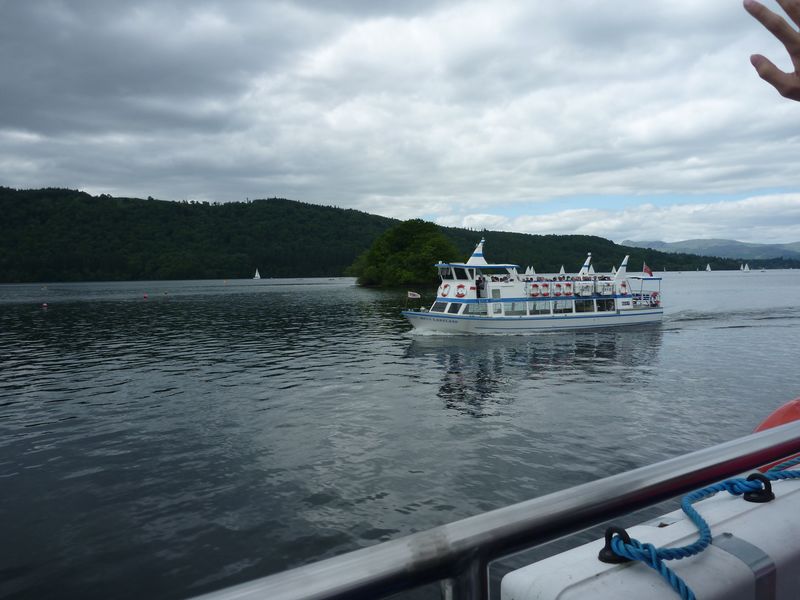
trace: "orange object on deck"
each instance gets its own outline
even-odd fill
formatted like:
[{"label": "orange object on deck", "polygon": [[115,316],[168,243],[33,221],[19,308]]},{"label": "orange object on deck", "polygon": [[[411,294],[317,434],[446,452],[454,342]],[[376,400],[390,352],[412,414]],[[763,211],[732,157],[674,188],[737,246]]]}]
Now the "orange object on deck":
[{"label": "orange object on deck", "polygon": [[[755,428],[754,433],[762,431],[800,419],[800,397],[788,402],[774,411],[761,423]],[[760,467],[760,471],[765,472],[777,465],[790,459],[800,455],[796,454],[779,461]]]}]

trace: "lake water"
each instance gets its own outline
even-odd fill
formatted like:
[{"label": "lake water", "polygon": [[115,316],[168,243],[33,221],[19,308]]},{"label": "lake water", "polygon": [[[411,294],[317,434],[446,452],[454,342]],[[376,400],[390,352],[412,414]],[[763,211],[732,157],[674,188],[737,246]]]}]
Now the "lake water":
[{"label": "lake water", "polygon": [[357,289],[349,279],[0,285],[0,598],[184,598],[437,525],[748,434],[773,409],[800,394],[800,307],[800,271],[664,273],[665,322],[657,326],[488,338],[413,336],[400,314],[406,292]]}]

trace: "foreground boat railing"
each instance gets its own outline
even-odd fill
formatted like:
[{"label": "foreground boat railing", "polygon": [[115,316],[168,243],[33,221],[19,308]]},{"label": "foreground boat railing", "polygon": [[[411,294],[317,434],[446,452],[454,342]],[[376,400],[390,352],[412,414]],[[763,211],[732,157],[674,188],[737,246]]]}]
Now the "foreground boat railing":
[{"label": "foreground boat railing", "polygon": [[376,598],[441,580],[445,597],[470,600],[488,598],[488,566],[491,561],[684,493],[771,462],[800,451],[800,422],[794,422],[685,455],[468,518],[432,529],[204,595],[203,600],[314,600],[348,598]]}]

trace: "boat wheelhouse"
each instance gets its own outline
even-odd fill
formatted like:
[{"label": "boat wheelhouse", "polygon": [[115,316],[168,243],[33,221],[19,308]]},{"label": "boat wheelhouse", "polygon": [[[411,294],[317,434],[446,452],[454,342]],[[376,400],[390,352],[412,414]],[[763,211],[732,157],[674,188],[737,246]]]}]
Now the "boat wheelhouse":
[{"label": "boat wheelhouse", "polygon": [[436,263],[441,282],[435,300],[429,309],[407,310],[402,313],[417,330],[435,333],[523,333],[555,329],[571,329],[628,325],[660,322],[663,315],[660,292],[661,277],[627,275],[627,255],[616,272],[596,273],[591,263],[591,252],[577,273],[538,274],[529,266],[521,275],[517,264],[490,264],[483,257],[483,238],[466,263]]}]

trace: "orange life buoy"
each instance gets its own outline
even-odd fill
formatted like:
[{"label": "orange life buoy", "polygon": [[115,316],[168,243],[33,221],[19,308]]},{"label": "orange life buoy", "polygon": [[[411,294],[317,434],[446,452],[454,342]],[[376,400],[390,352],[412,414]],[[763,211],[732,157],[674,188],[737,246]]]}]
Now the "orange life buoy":
[{"label": "orange life buoy", "polygon": [[558,297],[562,295],[562,286],[560,283],[556,283],[554,287],[554,296]]},{"label": "orange life buoy", "polygon": [[626,295],[627,293],[627,283],[624,281],[622,281],[620,285],[620,290],[623,295]]},{"label": "orange life buoy", "polygon": [[530,295],[533,297],[538,297],[540,293],[539,290],[539,285],[537,284],[532,284],[530,288]]},{"label": "orange life buoy", "polygon": [[442,287],[441,295],[444,297],[448,296],[450,289],[450,285],[448,284],[444,284]]},{"label": "orange life buoy", "polygon": [[545,283],[541,285],[541,295],[544,297],[548,297],[550,293],[550,288],[549,284]]},{"label": "orange life buoy", "polygon": [[572,295],[572,282],[568,282],[564,284],[564,294],[567,295]]},{"label": "orange life buoy", "polygon": [[466,290],[464,284],[459,284],[456,288],[456,294],[455,292],[456,297],[461,298],[463,298],[466,294]]},{"label": "orange life buoy", "polygon": [[[762,431],[800,419],[800,397],[785,404],[774,411],[760,424],[755,428],[754,433]],[[795,454],[782,459],[759,468],[760,471],[765,472],[771,468],[799,455]]]}]

